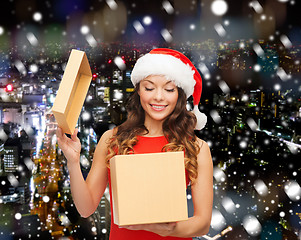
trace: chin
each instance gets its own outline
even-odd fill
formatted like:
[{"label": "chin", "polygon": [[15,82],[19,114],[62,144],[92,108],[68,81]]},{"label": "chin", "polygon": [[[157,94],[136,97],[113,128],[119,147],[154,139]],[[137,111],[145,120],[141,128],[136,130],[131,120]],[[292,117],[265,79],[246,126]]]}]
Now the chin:
[{"label": "chin", "polygon": [[168,116],[169,115],[163,116],[156,116],[152,115],[151,118],[156,121],[164,121]]}]

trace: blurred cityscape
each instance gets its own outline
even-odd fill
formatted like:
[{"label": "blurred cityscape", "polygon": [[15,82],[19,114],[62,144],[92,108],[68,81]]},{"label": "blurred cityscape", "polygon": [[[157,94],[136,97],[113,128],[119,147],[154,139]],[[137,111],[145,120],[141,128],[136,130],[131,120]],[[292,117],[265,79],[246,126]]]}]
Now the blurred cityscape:
[{"label": "blurred cityscape", "polygon": [[[198,239],[218,239],[212,237],[220,234],[220,238],[235,239],[301,239],[301,208],[300,204],[301,190],[298,182],[300,171],[301,127],[301,97],[300,76],[301,46],[286,48],[279,44],[272,44],[263,40],[257,43],[242,40],[220,44],[212,39],[201,43],[192,43],[171,46],[189,56],[200,71],[203,78],[203,93],[200,108],[208,117],[208,123],[203,131],[196,131],[197,136],[207,141],[210,146],[214,163],[214,206],[210,231],[208,235]],[[64,44],[54,45],[41,48],[20,49],[12,48],[10,53],[0,50],[1,67],[0,84],[0,213],[0,239],[109,239],[110,225],[110,214],[109,193],[106,191],[95,213],[87,219],[81,218],[73,204],[66,161],[57,145],[55,133],[56,125],[51,109],[71,50],[77,46],[68,46],[68,51],[63,50]],[[126,118],[125,104],[127,98],[134,90],[130,80],[131,70],[138,57],[152,49],[152,44],[99,44],[96,50],[90,46],[82,48],[87,54],[94,75],[78,122],[79,134],[82,143],[81,160],[82,174],[86,177],[90,168],[96,144],[103,132],[123,122]],[[187,195],[189,214],[193,214],[190,191],[188,188]],[[191,108],[192,99],[187,100],[187,109]],[[30,52],[26,59],[19,57]],[[227,226],[230,231],[221,233]]]}]

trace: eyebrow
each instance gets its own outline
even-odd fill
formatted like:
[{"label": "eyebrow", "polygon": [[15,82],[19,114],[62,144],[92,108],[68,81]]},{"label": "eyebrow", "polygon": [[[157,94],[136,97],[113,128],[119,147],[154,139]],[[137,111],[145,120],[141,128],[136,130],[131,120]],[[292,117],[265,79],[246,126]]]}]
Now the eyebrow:
[{"label": "eyebrow", "polygon": [[[142,80],[144,81],[148,81],[150,83],[155,85],[156,84],[152,81],[147,79]],[[172,82],[172,80],[170,80],[163,85],[166,85]]]}]

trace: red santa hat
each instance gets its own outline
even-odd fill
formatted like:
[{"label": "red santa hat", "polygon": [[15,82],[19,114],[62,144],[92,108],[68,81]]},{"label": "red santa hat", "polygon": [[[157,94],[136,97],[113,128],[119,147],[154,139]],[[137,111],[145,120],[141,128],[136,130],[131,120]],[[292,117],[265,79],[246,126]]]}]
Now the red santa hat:
[{"label": "red santa hat", "polygon": [[163,48],[158,48],[152,50],[148,53],[138,59],[133,69],[131,76],[131,80],[134,86],[142,80],[151,75],[161,75],[165,76],[168,80],[172,80],[178,87],[183,89],[186,94],[187,98],[192,95],[193,97],[193,103],[194,107],[193,111],[197,118],[197,123],[195,129],[199,130],[203,128],[207,122],[207,118],[205,114],[201,113],[198,108],[202,91],[202,79],[199,73],[195,67],[192,63],[186,56],[179,52],[171,49]]}]

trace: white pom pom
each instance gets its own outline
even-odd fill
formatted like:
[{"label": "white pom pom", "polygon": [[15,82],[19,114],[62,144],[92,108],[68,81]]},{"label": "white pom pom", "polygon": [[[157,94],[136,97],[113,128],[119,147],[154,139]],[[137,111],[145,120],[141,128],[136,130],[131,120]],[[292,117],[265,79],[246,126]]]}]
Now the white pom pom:
[{"label": "white pom pom", "polygon": [[196,127],[195,128],[196,130],[200,130],[204,128],[206,124],[207,120],[207,116],[203,113],[199,111],[198,106],[199,105],[195,105],[193,111],[193,112],[195,115],[197,119]]}]

